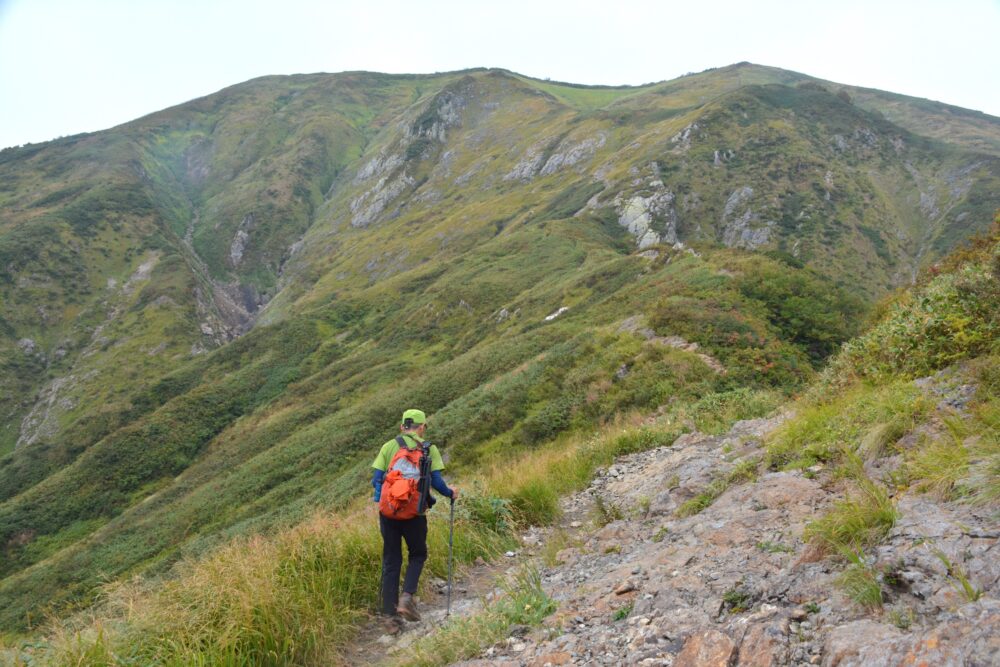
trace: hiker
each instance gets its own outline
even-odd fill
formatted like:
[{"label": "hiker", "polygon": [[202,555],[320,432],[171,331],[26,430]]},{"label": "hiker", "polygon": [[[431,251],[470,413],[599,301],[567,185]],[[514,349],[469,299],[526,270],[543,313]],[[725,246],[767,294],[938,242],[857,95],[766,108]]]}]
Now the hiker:
[{"label": "hiker", "polygon": [[[421,458],[425,456],[423,472],[430,477],[430,486],[454,503],[457,498],[457,491],[448,487],[441,474],[444,464],[438,448],[423,439],[427,426],[425,412],[410,408],[403,413],[399,435],[382,446],[372,465],[373,470],[374,501],[378,503],[380,530],[383,540],[383,550],[381,592],[381,613],[387,617],[386,628],[393,633],[401,629],[400,617],[416,622],[420,618],[413,599],[427,554],[427,520],[423,512],[436,502],[426,489],[427,479],[421,475]],[[403,586],[403,595],[399,598],[399,583],[402,560],[401,542],[405,540],[408,552],[408,560]]]}]

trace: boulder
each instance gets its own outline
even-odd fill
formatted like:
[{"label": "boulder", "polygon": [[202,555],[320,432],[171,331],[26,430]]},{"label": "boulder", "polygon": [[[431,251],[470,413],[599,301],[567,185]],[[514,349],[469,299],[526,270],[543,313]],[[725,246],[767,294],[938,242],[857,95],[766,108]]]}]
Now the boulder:
[{"label": "boulder", "polygon": [[688,638],[681,651],[673,662],[673,667],[729,667],[737,646],[730,637],[718,631],[709,629],[693,635]]},{"label": "boulder", "polygon": [[787,664],[788,652],[787,638],[779,623],[756,624],[748,630],[740,647],[737,666],[742,667],[772,667]]}]

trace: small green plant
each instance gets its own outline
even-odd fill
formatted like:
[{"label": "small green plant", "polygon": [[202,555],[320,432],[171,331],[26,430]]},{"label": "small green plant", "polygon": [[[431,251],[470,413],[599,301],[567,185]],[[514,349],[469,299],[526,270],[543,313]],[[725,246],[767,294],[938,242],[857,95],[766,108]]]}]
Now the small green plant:
[{"label": "small green plant", "polygon": [[849,561],[849,565],[840,575],[838,582],[850,599],[861,606],[872,611],[881,609],[883,604],[883,592],[878,579],[878,574],[873,567],[866,562],[863,552],[859,551],[845,554]]},{"label": "small green plant", "polygon": [[639,499],[638,504],[639,516],[644,517],[648,515],[650,509],[651,503],[651,499],[648,495],[644,495]]},{"label": "small green plant", "polygon": [[750,458],[739,462],[726,474],[713,480],[704,490],[693,498],[682,504],[674,513],[679,517],[685,517],[697,514],[707,508],[733,484],[748,482],[756,478],[760,459]]},{"label": "small green plant", "polygon": [[709,489],[701,493],[679,506],[675,513],[679,517],[683,518],[697,514],[710,506],[722,491],[718,491],[710,485]]},{"label": "small green plant", "polygon": [[768,553],[790,553],[794,552],[794,548],[783,544],[769,541],[763,541],[756,544],[757,548]]},{"label": "small green plant", "polygon": [[905,415],[895,415],[887,421],[875,424],[861,437],[857,449],[859,454],[867,460],[874,460],[887,454],[890,447],[906,433],[911,425]]},{"label": "small green plant", "polygon": [[629,603],[624,606],[617,609],[612,616],[612,620],[615,622],[623,620],[627,618],[631,613],[634,607],[634,602],[630,601]]},{"label": "small green plant", "polygon": [[662,542],[668,533],[668,528],[665,526],[661,526],[654,534],[652,537],[652,542],[657,543]]},{"label": "small green plant", "polygon": [[728,613],[735,614],[743,612],[749,609],[752,602],[752,595],[738,583],[737,585],[723,593],[723,607]]},{"label": "small green plant", "polygon": [[596,496],[594,505],[595,523],[600,526],[604,526],[616,520],[622,520],[624,516],[620,509],[612,503],[608,503],[600,496]]},{"label": "small green plant", "polygon": [[902,630],[908,630],[916,619],[915,613],[912,608],[904,605],[899,605],[888,610],[887,615],[888,619],[893,625]]},{"label": "small green plant", "polygon": [[898,517],[898,513],[884,488],[867,478],[858,479],[856,492],[844,501],[839,502],[826,514],[806,526],[805,535],[806,540],[814,542],[834,553],[850,554],[878,543],[888,534]]},{"label": "small green plant", "polygon": [[545,480],[537,479],[530,479],[514,492],[511,498],[510,506],[517,521],[526,525],[549,525],[555,522],[561,514],[558,493]]},{"label": "small green plant", "polygon": [[953,585],[957,591],[969,602],[974,602],[980,599],[983,595],[984,591],[975,587],[969,580],[967,575],[962,567],[956,564],[952,563],[945,553],[936,547],[928,547],[933,555],[945,566],[948,576],[953,579]]},{"label": "small green plant", "polygon": [[757,458],[751,458],[740,461],[726,477],[727,484],[733,484],[749,482],[755,480],[757,476],[760,460]]},{"label": "small green plant", "polygon": [[810,614],[815,614],[820,612],[821,608],[819,604],[813,601],[810,601],[804,605],[804,609]]},{"label": "small green plant", "polygon": [[563,563],[558,559],[558,553],[564,549],[573,545],[573,541],[564,529],[558,528],[551,533],[545,541],[542,547],[541,554],[543,564],[547,567],[554,567]]},{"label": "small green plant", "polygon": [[466,515],[474,522],[499,534],[505,534],[513,530],[514,524],[513,514],[508,500],[483,493],[481,488],[477,486],[472,493],[464,493],[461,501],[457,506],[460,512]]},{"label": "small green plant", "polygon": [[606,554],[619,554],[622,552],[622,548],[620,544],[616,544],[604,548],[603,553]]},{"label": "small green plant", "polygon": [[807,469],[819,463],[838,463],[845,453],[856,449],[869,458],[885,453],[890,445],[925,419],[932,405],[923,395],[920,389],[908,381],[900,380],[884,386],[857,385],[841,392],[834,392],[810,394],[798,403],[796,416],[783,424],[767,440],[766,464],[771,470],[788,469]]},{"label": "small green plant", "polygon": [[970,435],[969,429],[960,418],[952,416],[943,419],[947,431],[944,436],[933,441],[914,452],[908,459],[905,466],[906,479],[919,491],[929,493],[941,499],[955,499],[963,494],[958,482],[968,474],[970,456],[963,441]]}]

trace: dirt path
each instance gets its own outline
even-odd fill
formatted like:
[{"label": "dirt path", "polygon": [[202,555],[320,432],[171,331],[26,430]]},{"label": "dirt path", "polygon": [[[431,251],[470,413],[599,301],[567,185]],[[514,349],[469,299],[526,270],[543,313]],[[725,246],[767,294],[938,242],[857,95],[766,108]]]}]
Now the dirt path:
[{"label": "dirt path", "polygon": [[[438,627],[445,621],[447,609],[447,581],[434,578],[431,582],[432,593],[417,597],[418,609],[421,615],[421,622],[405,622],[403,632],[397,636],[386,635],[378,617],[373,617],[358,634],[344,655],[345,664],[360,667],[391,663],[393,656],[407,648],[415,640]],[[497,581],[511,566],[511,562],[503,558],[499,561],[466,566],[455,579],[451,607],[452,616],[469,616],[481,610],[486,597],[493,592]]]}]

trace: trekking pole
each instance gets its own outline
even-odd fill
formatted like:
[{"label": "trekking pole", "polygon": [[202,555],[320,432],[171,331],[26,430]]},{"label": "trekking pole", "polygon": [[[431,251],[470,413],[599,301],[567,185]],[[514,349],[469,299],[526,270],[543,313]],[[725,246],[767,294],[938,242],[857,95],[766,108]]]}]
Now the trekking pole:
[{"label": "trekking pole", "polygon": [[447,605],[446,618],[450,616],[450,612],[452,588],[453,554],[454,517],[454,509],[455,503],[454,498],[452,496],[450,506],[449,550],[448,575],[448,584]]}]

